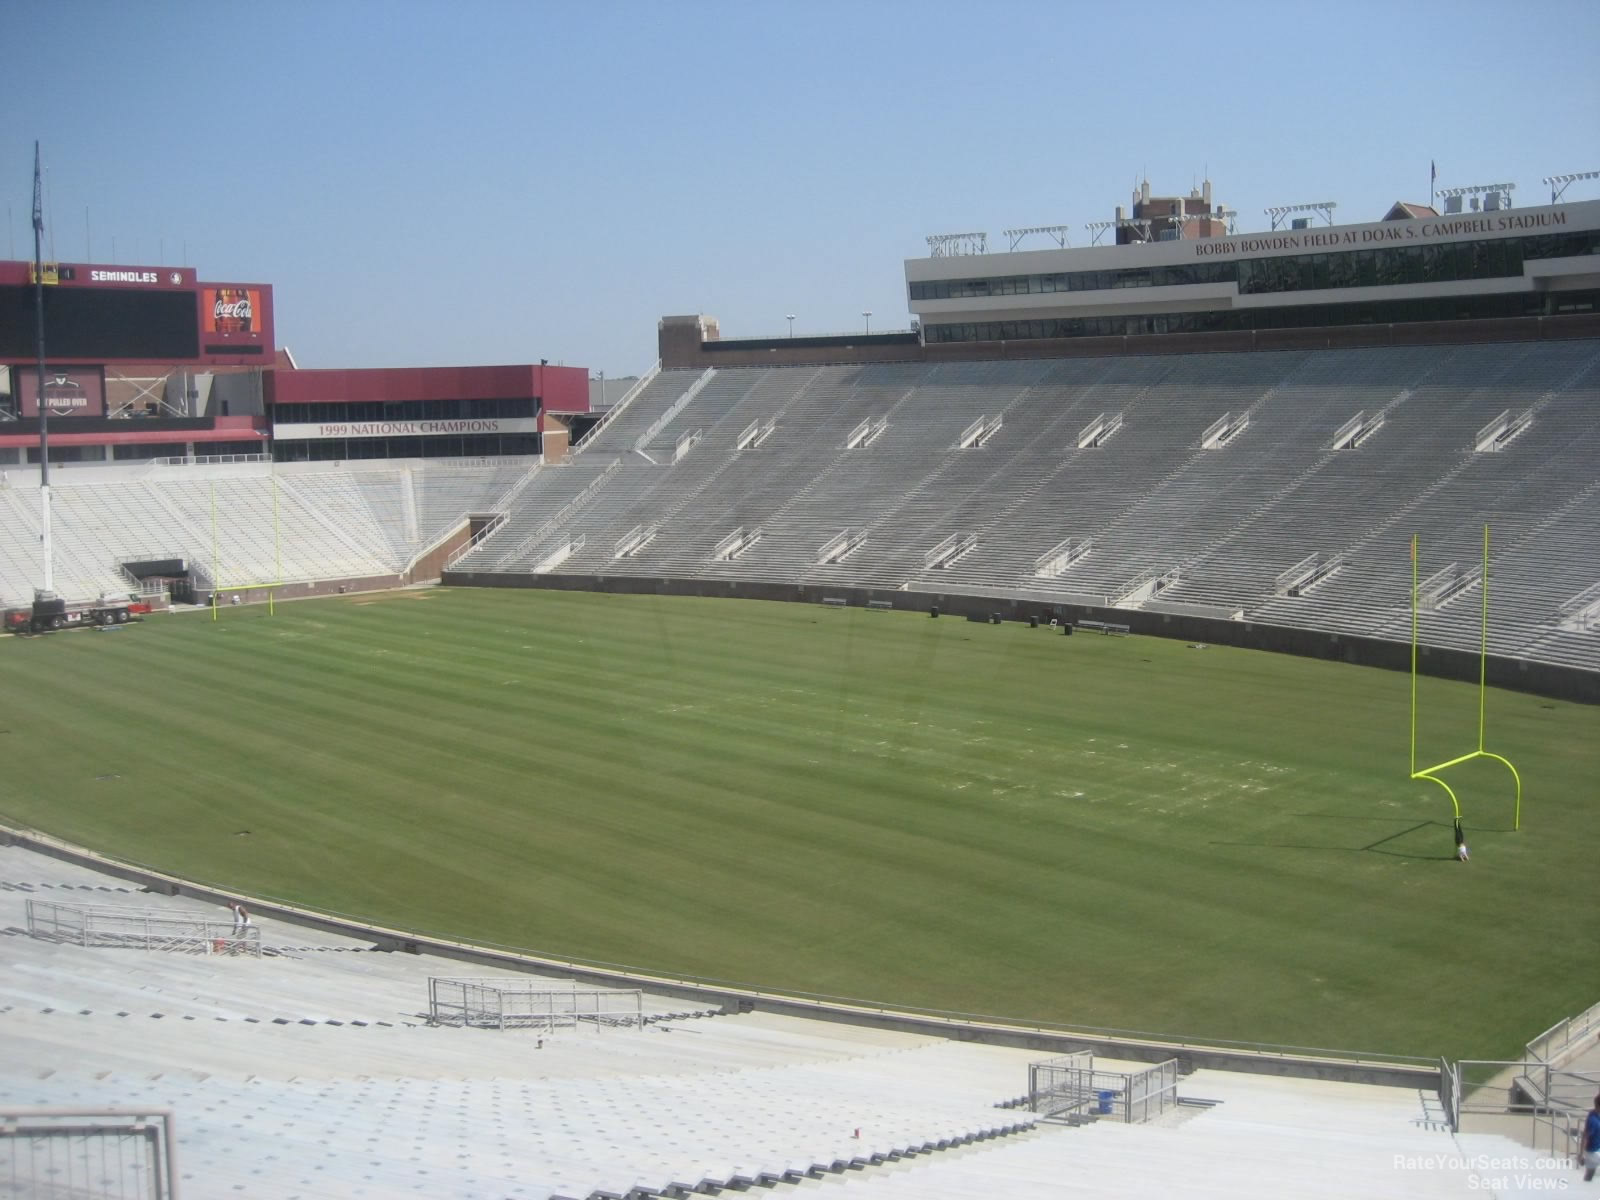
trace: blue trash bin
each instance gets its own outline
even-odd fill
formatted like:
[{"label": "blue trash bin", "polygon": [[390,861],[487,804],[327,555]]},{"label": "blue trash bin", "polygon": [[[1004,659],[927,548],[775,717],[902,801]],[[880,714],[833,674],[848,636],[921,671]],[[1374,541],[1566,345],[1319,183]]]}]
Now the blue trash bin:
[{"label": "blue trash bin", "polygon": [[1110,1115],[1113,1111],[1113,1103],[1116,1092],[1108,1090],[1102,1090],[1097,1093],[1097,1115]]}]

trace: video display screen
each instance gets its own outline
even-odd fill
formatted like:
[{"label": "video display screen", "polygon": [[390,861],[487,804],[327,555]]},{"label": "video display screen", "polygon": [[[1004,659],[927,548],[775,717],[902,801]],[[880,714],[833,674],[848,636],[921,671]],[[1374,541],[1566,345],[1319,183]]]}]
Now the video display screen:
[{"label": "video display screen", "polygon": [[[172,362],[199,357],[199,331],[198,292],[191,290],[162,290],[47,287],[44,291],[46,353],[50,359],[141,359]],[[31,357],[35,352],[34,288],[27,286],[0,286],[0,357],[15,359]]]}]

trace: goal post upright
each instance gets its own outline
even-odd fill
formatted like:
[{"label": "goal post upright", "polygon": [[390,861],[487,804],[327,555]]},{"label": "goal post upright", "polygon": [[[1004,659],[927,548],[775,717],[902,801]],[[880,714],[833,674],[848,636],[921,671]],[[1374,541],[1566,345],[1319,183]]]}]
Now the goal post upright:
[{"label": "goal post upright", "polygon": [[224,590],[240,591],[266,590],[269,616],[275,615],[275,591],[284,585],[282,566],[280,512],[277,480],[275,470],[271,475],[271,501],[274,563],[273,580],[269,582],[243,581],[224,584],[222,577],[215,486],[214,479],[208,483],[212,551],[211,613],[213,622],[218,621],[219,597]]},{"label": "goal post upright", "polygon": [[1494,759],[1504,764],[1513,776],[1515,792],[1513,830],[1520,830],[1522,787],[1520,775],[1509,759],[1486,749],[1486,719],[1489,564],[1490,527],[1485,523],[1479,584],[1481,591],[1480,656],[1477,745],[1472,751],[1419,770],[1416,763],[1418,701],[1417,697],[1419,640],[1419,540],[1414,534],[1411,542],[1412,580],[1411,708],[1410,721],[1410,776],[1413,780],[1426,779],[1442,787],[1451,801],[1458,845],[1461,837],[1462,813],[1457,795],[1447,782],[1435,773],[1477,758]]},{"label": "goal post upright", "polygon": [[1489,560],[1490,528],[1487,522],[1484,527],[1483,544],[1483,558],[1481,575],[1482,601],[1482,623],[1480,659],[1479,724],[1478,754],[1483,757],[1494,759],[1503,763],[1512,774],[1515,787],[1514,820],[1513,830],[1520,830],[1520,812],[1522,796],[1522,786],[1520,775],[1510,760],[1485,748],[1485,715],[1487,643],[1489,600]]},{"label": "goal post upright", "polygon": [[[282,582],[282,568],[278,486],[275,465],[270,474],[271,484],[274,548],[274,578],[276,583],[268,589],[268,608],[269,616],[275,615],[275,591]],[[1480,721],[1480,749],[1481,747],[1481,719]]]},{"label": "goal post upright", "polygon": [[1410,547],[1412,585],[1411,590],[1411,602],[1410,711],[1410,770],[1412,778],[1416,778],[1417,694],[1418,650],[1418,537],[1414,533]]},{"label": "goal post upright", "polygon": [[213,624],[218,620],[218,594],[220,586],[221,565],[218,548],[217,522],[215,488],[215,480],[209,480],[208,486],[212,547],[212,565],[213,581],[211,591],[211,613]]}]

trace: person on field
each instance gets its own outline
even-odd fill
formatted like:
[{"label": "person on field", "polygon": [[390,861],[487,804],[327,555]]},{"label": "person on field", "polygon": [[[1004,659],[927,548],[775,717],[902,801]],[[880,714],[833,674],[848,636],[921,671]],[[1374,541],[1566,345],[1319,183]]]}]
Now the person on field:
[{"label": "person on field", "polygon": [[1588,1182],[1594,1179],[1597,1168],[1600,1168],[1600,1095],[1596,1095],[1593,1108],[1586,1117],[1579,1146],[1578,1158],[1580,1163],[1585,1169],[1584,1180]]},{"label": "person on field", "polygon": [[1456,846],[1456,860],[1463,862],[1468,861],[1470,856],[1461,824],[1457,821],[1454,827],[1454,835]]}]

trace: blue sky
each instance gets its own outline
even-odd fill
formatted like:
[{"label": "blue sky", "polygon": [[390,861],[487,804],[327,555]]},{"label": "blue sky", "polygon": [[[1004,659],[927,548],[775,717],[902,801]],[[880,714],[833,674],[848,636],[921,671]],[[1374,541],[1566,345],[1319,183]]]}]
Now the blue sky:
[{"label": "blue sky", "polygon": [[[655,360],[655,320],[664,313],[714,313],[730,336],[784,331],[825,331],[907,325],[902,259],[923,254],[928,233],[1001,229],[1065,223],[1079,246],[1146,173],[1158,195],[1185,192],[1207,173],[1244,230],[1266,228],[1265,205],[1336,200],[1340,221],[1376,220],[1395,198],[1427,200],[1429,161],[1437,160],[1440,186],[1515,181],[1521,207],[1548,200],[1541,176],[1600,168],[1600,4],[1587,0],[1257,3],[1125,7],[1108,3],[698,2],[128,4],[7,0],[0,156],[7,256],[30,257],[31,141],[43,141],[55,258],[196,267],[202,279],[274,284],[278,339],[311,367],[529,362],[542,357],[620,376]],[[1566,199],[1600,198],[1594,182],[1573,185]]]}]

